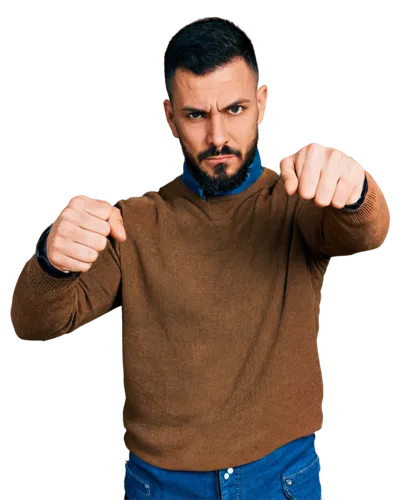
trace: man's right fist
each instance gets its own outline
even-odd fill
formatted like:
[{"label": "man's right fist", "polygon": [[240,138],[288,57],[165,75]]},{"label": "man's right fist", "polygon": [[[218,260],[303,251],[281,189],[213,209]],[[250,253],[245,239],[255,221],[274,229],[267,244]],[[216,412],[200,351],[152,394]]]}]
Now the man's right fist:
[{"label": "man's right fist", "polygon": [[61,271],[86,272],[97,259],[100,251],[104,250],[107,244],[107,236],[110,235],[120,242],[127,240],[120,209],[111,205],[107,201],[97,200],[81,195],[72,198],[68,205],[61,213],[52,226],[46,241],[46,255],[51,265]]}]

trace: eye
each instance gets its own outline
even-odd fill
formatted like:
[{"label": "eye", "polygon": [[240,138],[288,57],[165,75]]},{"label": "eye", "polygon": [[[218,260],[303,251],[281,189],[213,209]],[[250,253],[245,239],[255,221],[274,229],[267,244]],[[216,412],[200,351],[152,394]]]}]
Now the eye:
[{"label": "eye", "polygon": [[194,118],[190,115],[201,115],[199,116],[203,115],[199,112],[191,112],[193,113],[189,113],[187,116],[193,120],[196,121],[196,118]]},{"label": "eye", "polygon": [[234,112],[231,114],[235,115],[239,115],[243,112],[244,108],[243,106],[238,105],[236,106],[232,106],[230,110],[228,110]]}]

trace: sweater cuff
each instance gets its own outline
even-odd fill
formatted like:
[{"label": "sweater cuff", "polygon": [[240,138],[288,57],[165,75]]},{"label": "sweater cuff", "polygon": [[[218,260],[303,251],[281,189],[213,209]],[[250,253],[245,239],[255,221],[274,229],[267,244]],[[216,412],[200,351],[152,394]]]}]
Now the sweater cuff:
[{"label": "sweater cuff", "polygon": [[356,202],[352,204],[346,205],[342,208],[345,208],[350,210],[354,210],[361,206],[365,198],[365,196],[368,190],[368,185],[366,173],[365,172],[365,176],[362,190],[361,194],[359,198]]},{"label": "sweater cuff", "polygon": [[71,275],[78,273],[75,272],[64,272],[55,268],[56,267],[52,266],[48,259],[46,249],[46,245],[47,237],[50,231],[53,224],[50,224],[43,232],[38,241],[36,248],[36,258],[42,270],[52,277],[64,279],[71,277]]}]

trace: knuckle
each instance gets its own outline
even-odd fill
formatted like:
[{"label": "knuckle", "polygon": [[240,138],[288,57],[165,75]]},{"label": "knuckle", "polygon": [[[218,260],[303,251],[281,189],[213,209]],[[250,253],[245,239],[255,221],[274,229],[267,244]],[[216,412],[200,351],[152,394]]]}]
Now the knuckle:
[{"label": "knuckle", "polygon": [[79,267],[80,267],[80,271],[82,272],[86,272],[91,268],[92,264],[90,263],[81,263]]},{"label": "knuckle", "polygon": [[98,206],[102,208],[102,210],[106,210],[107,218],[111,215],[113,207],[110,203],[105,200],[94,200]]},{"label": "knuckle", "polygon": [[[108,235],[109,231],[109,227],[107,222],[105,221],[101,221],[101,223],[96,221],[94,227],[93,225],[91,230],[95,233],[98,238],[106,238]],[[97,239],[96,242],[97,244]]]},{"label": "knuckle", "polygon": [[69,203],[69,206],[76,207],[81,207],[83,204],[85,200],[85,196],[84,198],[83,195],[79,195],[72,198],[71,199]]},{"label": "knuckle", "polygon": [[101,241],[100,244],[99,249],[100,247],[100,251],[102,251],[106,248],[107,244],[107,237],[100,236]]},{"label": "knuckle", "polygon": [[321,198],[315,198],[314,201],[317,206],[322,207],[323,207],[327,205],[327,202],[325,201]]},{"label": "knuckle", "polygon": [[60,267],[63,266],[63,260],[62,255],[53,249],[50,249],[47,253],[47,257],[51,264],[52,265],[56,267]]},{"label": "knuckle", "polygon": [[335,149],[330,149],[330,156],[334,158],[340,159],[343,155],[343,153]]},{"label": "knuckle", "polygon": [[61,253],[62,251],[62,245],[61,243],[62,239],[59,235],[55,234],[50,242],[46,242],[49,243],[47,250],[48,254],[49,255],[56,256],[56,255]]},{"label": "knuckle", "polygon": [[104,200],[101,200],[95,199],[90,201],[91,207],[96,212],[97,216],[104,220],[108,220],[109,219],[111,215],[113,210],[113,206],[108,202]]},{"label": "knuckle", "polygon": [[109,235],[111,231],[111,227],[109,223],[107,221],[103,221],[105,222],[104,229],[104,236],[105,238]]},{"label": "knuckle", "polygon": [[53,226],[55,233],[60,234],[64,236],[69,236],[75,231],[78,224],[78,219],[76,211],[67,211],[62,213],[61,213],[56,222]]},{"label": "knuckle", "polygon": [[59,222],[57,226],[55,235],[60,236],[67,237],[71,236],[73,228],[74,227],[70,220],[66,219],[67,218],[62,218]]},{"label": "knuckle", "polygon": [[64,208],[59,217],[61,219],[72,219],[72,216],[75,211],[69,204],[66,208]]},{"label": "knuckle", "polygon": [[113,212],[114,208],[112,205],[107,202],[104,202],[108,204],[107,205],[106,207],[108,211],[107,214],[107,218],[108,220],[111,216]]},{"label": "knuckle", "polygon": [[96,250],[92,248],[88,248],[87,252],[86,250],[87,256],[87,260],[92,263],[97,260],[99,254]]}]

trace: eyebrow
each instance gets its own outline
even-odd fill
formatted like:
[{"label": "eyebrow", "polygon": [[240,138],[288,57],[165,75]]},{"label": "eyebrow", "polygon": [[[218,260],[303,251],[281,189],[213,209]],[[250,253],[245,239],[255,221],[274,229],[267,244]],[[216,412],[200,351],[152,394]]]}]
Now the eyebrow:
[{"label": "eyebrow", "polygon": [[[243,99],[236,100],[236,101],[223,108],[223,111],[225,111],[233,107],[242,103],[248,103],[252,102],[248,99],[243,98]],[[189,106],[181,108],[181,111],[185,111],[202,113],[206,113],[206,111],[198,108],[192,107],[187,107]]]}]

